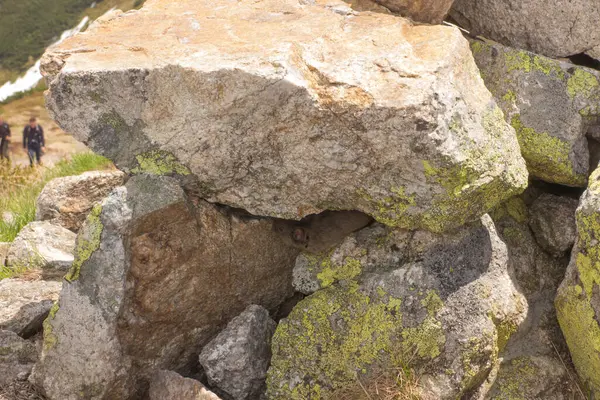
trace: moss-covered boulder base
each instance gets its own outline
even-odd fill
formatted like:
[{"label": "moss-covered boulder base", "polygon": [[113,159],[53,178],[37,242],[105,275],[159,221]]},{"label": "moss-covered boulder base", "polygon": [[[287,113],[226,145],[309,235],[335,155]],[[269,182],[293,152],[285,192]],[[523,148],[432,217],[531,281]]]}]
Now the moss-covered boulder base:
[{"label": "moss-covered boulder base", "polygon": [[528,52],[507,47],[491,42],[476,41],[471,42],[473,53],[483,79],[503,111],[506,119],[515,129],[519,143],[530,173],[534,177],[548,182],[572,186],[586,187],[589,173],[589,153],[586,135],[592,126],[597,125],[600,114],[600,72],[566,62],[562,62]]},{"label": "moss-covered boulder base", "polygon": [[441,26],[417,26],[398,16],[352,10],[346,2],[251,1],[238,2],[233,8],[229,0],[154,0],[136,13],[113,14],[86,32],[49,51],[43,62],[50,88],[47,104],[57,121],[66,130],[128,171],[177,175],[185,185],[206,200],[245,209],[253,214],[296,220],[328,209],[359,210],[390,226],[444,231],[475,220],[499,203],[524,189],[528,176],[514,132],[480,79],[467,42],[458,29]]},{"label": "moss-covered boulder base", "polygon": [[116,188],[109,197],[93,209],[78,236],[75,263],[65,279],[59,301],[51,310],[44,324],[44,344],[40,362],[36,366],[33,379],[52,400],[99,399],[136,399],[159,368],[167,367],[189,374],[195,366],[201,349],[234,317],[252,303],[273,309],[293,293],[291,270],[298,251],[274,231],[270,220],[242,220],[200,200],[187,197],[174,178],[141,174],[130,179],[125,187]]},{"label": "moss-covered boulder base", "polygon": [[273,339],[273,358],[267,381],[269,399],[317,399],[335,398],[335,390],[355,383],[357,378],[365,380],[384,369],[410,367],[419,370],[424,388],[438,399],[455,399],[481,384],[498,361],[498,356],[511,334],[525,318],[527,306],[508,274],[508,257],[506,247],[498,237],[491,219],[486,214],[480,222],[452,234],[436,235],[422,231],[415,233],[396,231],[377,225],[354,234],[330,253],[319,257],[303,255],[314,261],[304,276],[315,277],[318,290],[297,305],[287,319],[281,321]]},{"label": "moss-covered boulder base", "polygon": [[588,189],[583,196],[576,214],[578,235],[566,276],[559,290],[555,303],[560,325],[570,350],[573,361],[581,379],[589,392],[593,393],[592,398],[600,396],[600,327],[599,323],[600,317],[600,168],[591,175]]}]

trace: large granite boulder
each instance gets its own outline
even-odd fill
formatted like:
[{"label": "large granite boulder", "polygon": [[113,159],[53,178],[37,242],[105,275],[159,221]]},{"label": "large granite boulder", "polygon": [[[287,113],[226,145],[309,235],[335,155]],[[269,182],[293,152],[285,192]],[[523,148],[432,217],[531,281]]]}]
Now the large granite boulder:
[{"label": "large granite boulder", "polygon": [[53,116],[63,128],[129,173],[149,172],[179,176],[186,188],[206,200],[247,210],[253,214],[296,220],[329,209],[358,210],[390,226],[443,231],[477,219],[494,206],[525,188],[528,176],[513,132],[481,80],[468,45],[458,29],[440,26],[413,26],[408,20],[382,13],[357,12],[338,0],[303,2],[292,0],[240,1],[232,8],[229,0],[153,0],[135,13],[115,14],[53,49],[44,57],[43,68],[50,87],[46,102]]},{"label": "large granite boulder", "polygon": [[0,330],[7,330],[12,331],[25,338],[32,336],[42,330],[42,324],[55,301],[57,301],[61,286],[61,282],[51,281],[28,281],[17,279],[5,279],[0,281]]},{"label": "large granite boulder", "polygon": [[498,353],[502,351],[510,336],[524,320],[527,313],[527,304],[509,276],[507,248],[497,235],[491,218],[486,215],[481,221],[451,234],[437,235],[423,231],[414,232],[395,230],[378,225],[367,228],[351,236],[332,252],[318,255],[304,255],[313,261],[305,276],[314,277],[318,290],[299,303],[288,317],[280,322],[273,339],[273,355],[267,382],[269,399],[284,399],[335,398],[336,391],[355,384],[357,378],[365,382],[383,370],[412,367],[421,373],[420,384],[435,399],[457,399],[478,387],[498,364]]},{"label": "large granite boulder", "polygon": [[37,359],[37,353],[35,344],[25,340],[12,331],[0,330],[0,387],[7,385],[11,382],[19,378],[23,375],[28,375],[31,371]]},{"label": "large granite boulder", "polygon": [[456,0],[449,14],[474,36],[480,35],[517,48],[528,50],[551,57],[565,57],[586,52],[600,44],[600,32],[597,28],[600,17],[600,4],[595,0],[530,0],[526,1],[520,0]]},{"label": "large granite boulder", "polygon": [[36,219],[42,221],[46,220],[75,232],[79,230],[94,205],[103,199],[116,187],[124,184],[125,174],[119,171],[95,171],[84,173],[78,176],[73,176],[58,178],[48,182],[37,199],[36,208]]},{"label": "large granite boulder", "polygon": [[264,384],[271,357],[271,338],[275,332],[276,324],[271,318],[268,311],[262,307],[255,305],[251,305],[238,316],[233,319],[222,332],[205,347],[200,354],[199,360],[208,378],[209,384],[213,387],[217,387],[229,395],[233,400],[251,400],[258,399],[265,389]]},{"label": "large granite boulder", "polygon": [[44,347],[32,379],[43,389],[50,400],[93,399],[126,399],[141,395],[158,369],[170,369],[185,373],[197,367],[200,350],[225,327],[227,323],[253,303],[271,310],[294,293],[291,284],[293,263],[299,251],[274,230],[270,219],[252,217],[187,196],[173,178],[141,175],[131,178],[125,187],[119,187],[99,205],[95,206],[79,234],[75,261],[72,270],[66,277],[58,304],[52,309],[44,327]]},{"label": "large granite boulder", "polygon": [[149,400],[221,400],[219,397],[204,387],[201,382],[188,378],[183,377],[176,373],[171,371],[161,370],[154,377],[150,383],[149,396]]},{"label": "large granite boulder", "polygon": [[559,322],[569,348],[572,358],[581,380],[592,398],[600,396],[600,335],[599,317],[600,313],[600,168],[591,175],[588,189],[582,197],[576,215],[578,235],[566,276],[558,292],[555,303]]},{"label": "large granite boulder", "polygon": [[586,187],[589,173],[589,151],[586,135],[591,128],[598,125],[598,118],[600,114],[600,72],[572,64],[551,59],[521,50],[503,46],[499,44],[476,40],[471,44],[476,62],[480,69],[483,79],[503,111],[506,119],[515,128],[521,149],[531,175],[547,182],[571,186]]},{"label": "large granite boulder", "polygon": [[36,221],[28,224],[21,230],[16,238],[12,243],[9,249],[7,257],[6,265],[13,270],[17,270],[33,268],[42,270],[48,276],[62,276],[71,266],[74,260],[74,252],[75,248],[76,234],[63,227],[56,225],[46,221]]},{"label": "large granite boulder", "polygon": [[448,13],[455,0],[427,0],[423,1],[403,0],[374,0],[376,1],[392,11],[401,15],[404,17],[408,17],[415,21],[436,24],[438,24],[442,22]]}]

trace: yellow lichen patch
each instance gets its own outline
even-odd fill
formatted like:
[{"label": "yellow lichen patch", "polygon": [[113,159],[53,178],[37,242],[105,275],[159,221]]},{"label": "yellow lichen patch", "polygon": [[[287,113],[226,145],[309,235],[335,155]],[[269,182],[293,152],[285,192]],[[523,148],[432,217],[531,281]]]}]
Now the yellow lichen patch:
[{"label": "yellow lichen patch", "polygon": [[408,195],[403,187],[395,187],[390,189],[390,195],[382,199],[376,200],[365,191],[363,190],[358,191],[359,196],[370,203],[374,209],[371,215],[380,223],[393,227],[401,227],[406,228],[412,225],[411,221],[412,219],[408,212],[411,207],[416,205],[415,195]]},{"label": "yellow lichen patch", "polygon": [[76,281],[79,278],[82,265],[90,258],[95,251],[99,249],[102,232],[104,227],[100,219],[100,215],[102,211],[102,206],[96,204],[88,216],[85,224],[77,239],[77,243],[75,253],[75,259],[71,268],[65,277],[68,282]]},{"label": "yellow lichen patch", "polygon": [[362,265],[358,259],[351,257],[346,257],[342,265],[337,265],[331,262],[331,258],[327,258],[322,261],[320,265],[321,272],[316,275],[321,284],[321,288],[325,288],[330,286],[337,281],[353,279],[362,272]]},{"label": "yellow lichen patch", "polygon": [[499,390],[499,396],[495,397],[495,399],[526,400],[525,394],[524,394],[536,376],[536,367],[530,359],[525,357],[514,359],[510,361],[509,373],[501,372],[497,379],[497,383]]},{"label": "yellow lichen patch", "polygon": [[44,320],[43,325],[43,346],[44,350],[48,350],[55,346],[58,342],[58,338],[53,331],[53,327],[51,323],[54,319],[59,309],[59,305],[57,301],[50,310],[48,317]]},{"label": "yellow lichen patch", "polygon": [[591,73],[581,68],[577,68],[574,73],[567,82],[567,89],[569,96],[573,98],[579,95],[583,96],[586,98],[592,97],[598,89],[600,85],[597,77]]},{"label": "yellow lichen patch", "polygon": [[585,186],[587,179],[585,175],[576,173],[573,169],[573,165],[570,159],[571,148],[569,144],[557,138],[551,136],[546,132],[537,132],[532,128],[525,126],[522,122],[519,115],[515,115],[511,122],[516,131],[522,154],[526,161],[529,169],[533,175],[548,182],[556,183],[575,186]]},{"label": "yellow lichen patch", "polygon": [[574,363],[578,373],[583,382],[595,396],[600,396],[600,359],[600,327],[598,323],[597,316],[591,305],[591,300],[580,285],[561,287],[556,300],[557,317],[566,340]]},{"label": "yellow lichen patch", "polygon": [[174,155],[164,151],[154,150],[135,156],[139,166],[132,170],[132,173],[137,174],[144,173],[156,175],[190,175],[191,173],[189,169],[178,162]]}]

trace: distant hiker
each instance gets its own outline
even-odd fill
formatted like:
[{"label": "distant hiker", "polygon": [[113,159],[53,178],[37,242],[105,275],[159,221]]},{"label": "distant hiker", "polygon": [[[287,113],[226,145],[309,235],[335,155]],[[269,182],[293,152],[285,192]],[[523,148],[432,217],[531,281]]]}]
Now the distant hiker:
[{"label": "distant hiker", "polygon": [[41,164],[41,160],[42,152],[45,151],[44,129],[38,124],[36,118],[31,117],[28,125],[23,129],[23,147],[28,153],[31,167],[34,167],[34,158],[40,166]]},{"label": "distant hiker", "polygon": [[5,122],[0,115],[0,161],[4,161],[6,159],[10,164],[9,149],[9,145],[11,138],[11,133],[9,125]]}]

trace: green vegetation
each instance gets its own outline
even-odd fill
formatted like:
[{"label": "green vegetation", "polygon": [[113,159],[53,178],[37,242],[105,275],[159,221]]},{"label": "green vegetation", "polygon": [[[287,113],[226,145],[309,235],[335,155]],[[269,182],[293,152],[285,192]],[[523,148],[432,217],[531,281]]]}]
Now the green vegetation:
[{"label": "green vegetation", "polygon": [[104,157],[90,153],[81,153],[73,156],[71,160],[65,160],[58,163],[55,167],[48,169],[33,169],[26,167],[9,168],[5,166],[0,166],[0,181],[4,182],[0,190],[0,213],[9,212],[13,215],[13,221],[7,222],[0,218],[0,242],[12,242],[24,225],[34,220],[36,200],[46,183],[54,178],[67,176],[78,175],[87,171],[112,168],[112,163]]}]

